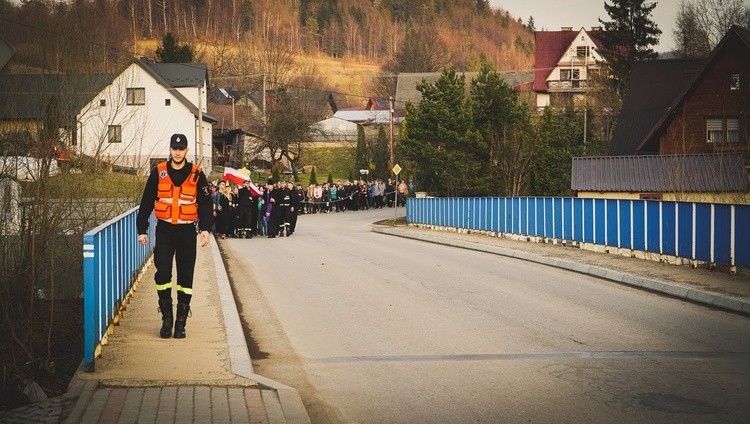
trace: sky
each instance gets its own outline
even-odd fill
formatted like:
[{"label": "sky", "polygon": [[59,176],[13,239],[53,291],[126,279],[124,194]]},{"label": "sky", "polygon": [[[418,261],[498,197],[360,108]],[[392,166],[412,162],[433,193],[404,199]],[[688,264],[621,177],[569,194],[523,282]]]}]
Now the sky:
[{"label": "sky", "polygon": [[[543,29],[553,31],[559,30],[565,26],[572,26],[574,30],[578,30],[582,27],[589,29],[593,26],[600,26],[598,18],[607,21],[611,20],[604,8],[605,0],[570,0],[566,1],[556,0],[489,0],[492,7],[507,10],[515,19],[522,18],[525,24],[530,16],[533,16],[537,30]],[[674,47],[673,36],[673,27],[679,4],[679,0],[660,0],[652,13],[652,19],[662,31],[660,42],[654,49],[658,52],[669,52]]]}]

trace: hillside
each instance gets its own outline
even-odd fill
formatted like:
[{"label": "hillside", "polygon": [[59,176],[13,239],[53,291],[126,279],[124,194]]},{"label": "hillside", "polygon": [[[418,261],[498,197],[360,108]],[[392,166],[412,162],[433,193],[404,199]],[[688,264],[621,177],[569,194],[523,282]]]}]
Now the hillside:
[{"label": "hillside", "polygon": [[484,60],[502,70],[531,68],[533,61],[533,34],[506,11],[490,8],[487,1],[463,0],[291,0],[269,2],[264,0],[176,0],[170,3],[151,0],[134,0],[119,8],[116,2],[106,3],[90,0],[72,2],[61,8],[50,2],[16,2],[0,0],[0,34],[18,49],[10,71],[37,69],[49,72],[114,72],[135,56],[155,57],[156,47],[167,32],[195,48],[195,60],[208,63],[212,81],[241,88],[260,87],[261,74],[266,73],[270,83],[314,85],[358,96],[373,92],[372,75],[383,73],[438,71],[446,66],[466,71],[477,70]]}]

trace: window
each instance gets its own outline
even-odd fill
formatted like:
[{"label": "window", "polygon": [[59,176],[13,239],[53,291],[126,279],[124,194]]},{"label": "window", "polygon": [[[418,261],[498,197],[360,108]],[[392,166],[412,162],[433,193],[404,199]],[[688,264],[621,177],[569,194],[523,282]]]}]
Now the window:
[{"label": "window", "polygon": [[119,125],[109,125],[108,128],[108,142],[111,143],[121,143],[122,141],[122,127]]},{"label": "window", "polygon": [[578,69],[561,69],[560,72],[560,80],[578,80],[580,76],[580,73]]},{"label": "window", "polygon": [[723,142],[723,123],[722,119],[706,119],[707,131],[707,143],[719,143]]},{"label": "window", "polygon": [[126,91],[127,101],[127,105],[145,105],[145,88],[127,88]]},{"label": "window", "polygon": [[106,99],[100,99],[100,106],[102,107],[106,106]]},{"label": "window", "polygon": [[739,118],[714,118],[710,119],[706,119],[707,137],[707,143],[721,143],[725,141],[731,143],[735,143],[739,142]]},{"label": "window", "polygon": [[739,118],[727,118],[727,142],[731,143],[735,143],[739,142]]},{"label": "window", "polygon": [[590,55],[590,51],[589,46],[579,46],[577,47],[576,48],[576,56],[579,58],[585,58],[589,56]]},{"label": "window", "polygon": [[738,74],[732,74],[730,77],[730,90],[734,91],[740,89],[740,75]]},{"label": "window", "polygon": [[170,106],[171,104],[171,99],[165,99],[165,106]]}]

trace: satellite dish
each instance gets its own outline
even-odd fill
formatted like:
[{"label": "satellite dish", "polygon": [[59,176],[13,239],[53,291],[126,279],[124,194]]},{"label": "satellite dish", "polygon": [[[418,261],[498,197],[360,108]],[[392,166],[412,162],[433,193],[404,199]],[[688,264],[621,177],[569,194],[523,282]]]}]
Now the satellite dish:
[{"label": "satellite dish", "polygon": [[9,62],[14,55],[16,50],[13,46],[1,37],[0,38],[0,71],[2,71]]}]

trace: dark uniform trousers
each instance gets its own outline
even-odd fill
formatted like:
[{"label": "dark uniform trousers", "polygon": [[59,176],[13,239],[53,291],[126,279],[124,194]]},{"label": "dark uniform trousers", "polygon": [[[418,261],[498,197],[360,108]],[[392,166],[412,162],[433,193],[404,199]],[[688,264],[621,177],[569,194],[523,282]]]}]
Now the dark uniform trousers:
[{"label": "dark uniform trousers", "polygon": [[194,266],[196,259],[196,252],[197,234],[195,224],[172,224],[162,220],[157,220],[156,231],[156,237],[154,253],[154,261],[156,269],[155,280],[158,295],[160,299],[171,299],[172,277],[172,262],[175,257],[177,277],[177,292],[178,303],[189,304],[192,296],[192,291],[194,271]]}]

